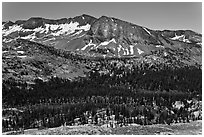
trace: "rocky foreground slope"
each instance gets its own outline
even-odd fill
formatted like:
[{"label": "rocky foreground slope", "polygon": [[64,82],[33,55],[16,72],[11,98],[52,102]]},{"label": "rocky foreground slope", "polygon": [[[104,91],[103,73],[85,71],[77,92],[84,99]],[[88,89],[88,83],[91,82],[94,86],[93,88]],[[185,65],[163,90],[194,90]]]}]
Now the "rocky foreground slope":
[{"label": "rocky foreground slope", "polygon": [[189,123],[175,124],[168,126],[170,125],[152,125],[144,126],[136,125],[125,127],[111,128],[95,126],[76,126],[62,127],[47,129],[40,130],[34,129],[27,130],[21,133],[10,132],[4,133],[4,135],[15,134],[35,135],[202,135],[202,121],[196,121]]}]

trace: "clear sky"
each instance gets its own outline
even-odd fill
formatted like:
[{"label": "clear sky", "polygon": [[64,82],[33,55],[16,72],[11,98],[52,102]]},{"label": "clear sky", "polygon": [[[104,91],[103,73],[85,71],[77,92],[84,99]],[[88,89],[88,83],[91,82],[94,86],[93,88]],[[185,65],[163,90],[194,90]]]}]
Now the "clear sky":
[{"label": "clear sky", "polygon": [[40,17],[52,19],[56,19],[74,17],[78,15],[87,14],[93,16],[97,18],[103,15],[117,18],[139,25],[147,27],[151,29],[162,30],[167,29],[171,30],[186,29],[192,30],[201,33],[202,31],[202,3],[196,2],[198,3],[188,2],[183,2],[177,3],[179,2],[166,3],[156,2],[152,3],[148,2],[140,3],[142,2],[105,2],[101,3],[97,2],[96,3],[86,2],[79,2],[75,3],[67,2],[61,2],[55,3],[53,2],[49,3],[43,2],[45,3],[39,2],[34,3],[28,2],[29,3],[2,2],[2,20],[5,21],[11,20],[12,21],[28,19],[31,17]]}]

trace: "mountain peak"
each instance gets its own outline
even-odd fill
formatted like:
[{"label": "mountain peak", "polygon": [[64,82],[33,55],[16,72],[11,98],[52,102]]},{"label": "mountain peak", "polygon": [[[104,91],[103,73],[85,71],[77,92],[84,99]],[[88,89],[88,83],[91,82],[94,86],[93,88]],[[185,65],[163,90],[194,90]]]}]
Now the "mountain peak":
[{"label": "mountain peak", "polygon": [[23,25],[23,28],[28,29],[34,29],[43,25],[43,18],[41,17],[32,17],[26,21]]},{"label": "mountain peak", "polygon": [[96,18],[92,16],[87,14],[82,14],[81,16],[85,17]]},{"label": "mountain peak", "polygon": [[110,19],[110,17],[104,15],[98,18],[99,19]]}]

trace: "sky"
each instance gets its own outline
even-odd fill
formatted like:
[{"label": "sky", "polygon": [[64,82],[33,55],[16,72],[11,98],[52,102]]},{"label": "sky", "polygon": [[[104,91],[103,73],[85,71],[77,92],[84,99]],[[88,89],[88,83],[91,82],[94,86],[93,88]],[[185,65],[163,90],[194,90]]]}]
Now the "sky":
[{"label": "sky", "polygon": [[99,18],[101,16],[106,16],[118,18],[122,20],[126,21],[155,30],[166,30],[164,29],[173,30],[178,30],[182,29],[187,30],[192,30],[199,33],[202,33],[202,2],[169,2],[171,3],[163,2],[165,3],[159,2],[124,2],[97,2],[93,3],[89,2],[75,2],[77,3],[69,2],[23,2],[25,3],[19,2],[2,2],[2,21],[7,21],[26,20],[32,17],[41,17],[51,19],[56,19],[74,17],[79,15],[86,14]]}]

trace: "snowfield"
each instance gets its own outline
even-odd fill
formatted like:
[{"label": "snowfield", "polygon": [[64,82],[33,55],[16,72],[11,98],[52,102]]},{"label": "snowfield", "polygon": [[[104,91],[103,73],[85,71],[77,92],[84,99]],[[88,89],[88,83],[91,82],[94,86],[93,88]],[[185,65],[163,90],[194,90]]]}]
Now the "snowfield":
[{"label": "snowfield", "polygon": [[[77,22],[71,22],[68,24],[69,23],[61,24],[57,24],[59,25],[53,24],[45,24],[45,27],[40,27],[33,29],[25,29],[20,25],[21,26],[17,25],[14,25],[9,27],[9,29],[3,29],[2,31],[2,35],[5,36],[6,36],[12,33],[21,31],[24,32],[33,32],[33,33],[26,36],[20,38],[27,39],[33,39],[37,36],[34,35],[37,33],[42,33],[40,34],[44,33],[47,34],[51,31],[55,31],[50,34],[54,36],[59,36],[63,34],[69,34],[73,33],[77,30],[82,30],[87,31],[90,29],[90,24],[87,24],[83,26],[79,26],[79,23]],[[78,31],[80,32],[82,31]]]}]

